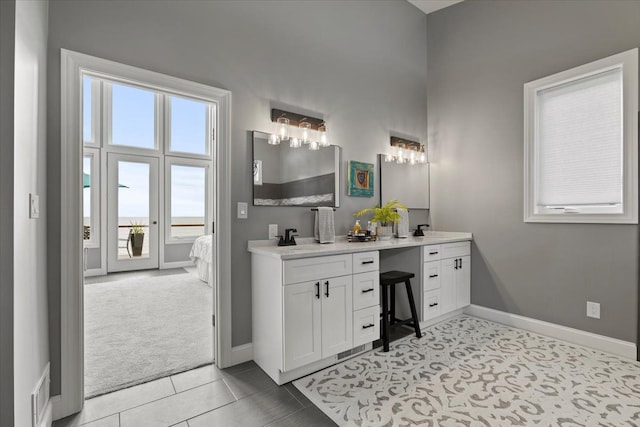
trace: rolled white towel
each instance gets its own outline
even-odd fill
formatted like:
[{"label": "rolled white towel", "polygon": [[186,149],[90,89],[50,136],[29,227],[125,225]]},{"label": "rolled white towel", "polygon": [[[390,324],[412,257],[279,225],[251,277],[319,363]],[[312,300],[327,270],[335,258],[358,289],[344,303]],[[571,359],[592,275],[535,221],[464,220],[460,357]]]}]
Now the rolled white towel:
[{"label": "rolled white towel", "polygon": [[315,215],[314,234],[315,239],[320,243],[335,243],[334,212],[332,207],[318,207]]},{"label": "rolled white towel", "polygon": [[397,211],[400,216],[400,220],[397,224],[397,228],[396,237],[400,238],[404,238],[408,237],[409,233],[409,217],[407,209],[398,208]]}]

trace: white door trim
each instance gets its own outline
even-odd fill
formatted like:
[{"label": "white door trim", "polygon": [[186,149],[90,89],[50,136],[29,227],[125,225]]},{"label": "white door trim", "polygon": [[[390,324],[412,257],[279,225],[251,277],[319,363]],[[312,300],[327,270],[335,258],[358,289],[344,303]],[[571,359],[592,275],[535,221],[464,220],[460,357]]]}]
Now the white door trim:
[{"label": "white door trim", "polygon": [[218,121],[214,157],[215,183],[215,214],[216,227],[215,240],[217,294],[214,298],[215,302],[217,342],[215,359],[219,368],[232,365],[231,326],[231,260],[230,256],[231,204],[230,168],[231,156],[231,92],[201,84],[63,49],[61,49],[61,249],[61,394],[54,407],[54,419],[65,417],[81,410],[84,402],[83,365],[83,275],[81,259],[83,247],[82,224],[82,172],[81,168],[82,156],[81,113],[82,85],[81,76],[84,71],[143,82],[160,90],[168,89],[178,94],[199,96],[217,104]]}]

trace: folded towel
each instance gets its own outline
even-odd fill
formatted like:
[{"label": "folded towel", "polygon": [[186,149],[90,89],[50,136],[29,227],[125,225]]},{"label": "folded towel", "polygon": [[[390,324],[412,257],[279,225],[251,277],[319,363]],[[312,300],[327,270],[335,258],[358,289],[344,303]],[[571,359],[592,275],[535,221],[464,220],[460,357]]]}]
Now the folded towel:
[{"label": "folded towel", "polygon": [[400,216],[400,220],[396,225],[396,237],[403,238],[408,237],[409,233],[409,218],[408,211],[405,209],[398,208],[397,211]]},{"label": "folded towel", "polygon": [[316,240],[320,243],[335,243],[334,210],[330,207],[318,207],[315,216],[314,235]]}]

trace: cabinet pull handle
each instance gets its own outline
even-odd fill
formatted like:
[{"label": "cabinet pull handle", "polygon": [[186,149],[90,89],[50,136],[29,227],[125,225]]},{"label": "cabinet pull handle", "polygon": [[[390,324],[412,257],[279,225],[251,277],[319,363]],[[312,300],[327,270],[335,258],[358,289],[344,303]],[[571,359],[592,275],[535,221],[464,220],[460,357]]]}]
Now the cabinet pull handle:
[{"label": "cabinet pull handle", "polygon": [[430,275],[429,278],[434,278],[439,276],[436,274],[432,275]]},{"label": "cabinet pull handle", "polygon": [[363,289],[362,292],[363,293],[373,292],[374,290],[374,288],[370,288],[368,289]]},{"label": "cabinet pull handle", "polygon": [[454,262],[454,269],[458,269],[458,259],[455,259]]},{"label": "cabinet pull handle", "polygon": [[365,265],[366,264],[373,264],[374,262],[374,260],[370,260],[366,261],[362,261],[361,264]]},{"label": "cabinet pull handle", "polygon": [[371,328],[375,326],[375,325],[371,323],[372,324],[363,325],[362,328],[363,329]]},{"label": "cabinet pull handle", "polygon": [[435,255],[439,253],[438,251],[433,251],[435,252],[429,252],[429,255]]},{"label": "cabinet pull handle", "polygon": [[459,269],[462,269],[462,258],[459,258]]},{"label": "cabinet pull handle", "polygon": [[329,281],[325,281],[325,285],[326,289],[325,294],[326,297],[329,297]]},{"label": "cabinet pull handle", "polygon": [[320,282],[316,282],[315,284],[316,288],[316,295],[315,295],[318,300],[320,297]]},{"label": "cabinet pull handle", "polygon": [[428,307],[434,307],[438,305],[438,303],[433,303],[428,305],[430,306]]}]

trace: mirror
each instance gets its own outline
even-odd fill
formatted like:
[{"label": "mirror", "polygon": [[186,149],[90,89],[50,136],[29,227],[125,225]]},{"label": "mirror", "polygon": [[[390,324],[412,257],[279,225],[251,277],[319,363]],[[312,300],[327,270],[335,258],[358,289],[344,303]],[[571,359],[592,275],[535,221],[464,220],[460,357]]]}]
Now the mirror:
[{"label": "mirror", "polygon": [[339,207],[339,177],[341,150],[338,146],[321,147],[318,151],[309,150],[304,144],[301,148],[290,148],[287,140],[278,145],[268,145],[269,134],[261,132],[253,131],[253,206],[320,206]]},{"label": "mirror", "polygon": [[393,199],[398,200],[410,209],[429,209],[429,164],[417,164],[413,165],[405,164],[398,164],[395,162],[384,162],[384,155],[378,155],[380,187],[380,203],[383,204]]}]

